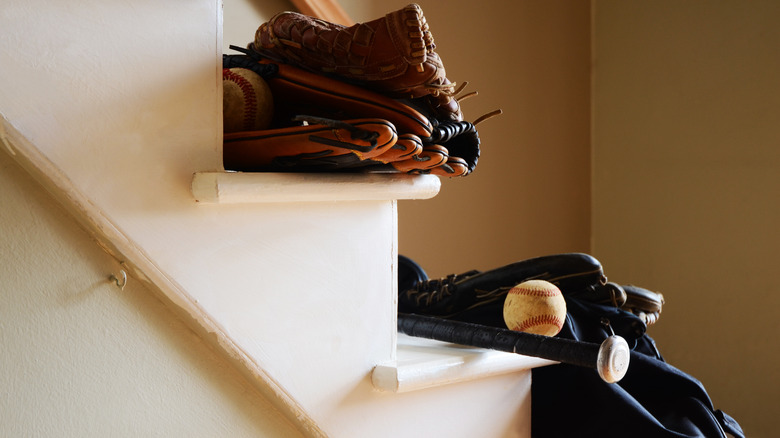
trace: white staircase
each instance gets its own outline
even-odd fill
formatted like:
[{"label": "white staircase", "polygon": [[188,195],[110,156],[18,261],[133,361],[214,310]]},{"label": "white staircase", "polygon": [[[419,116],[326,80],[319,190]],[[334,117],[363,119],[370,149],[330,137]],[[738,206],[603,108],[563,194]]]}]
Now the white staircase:
[{"label": "white staircase", "polygon": [[[517,437],[530,435],[530,368],[549,363],[536,359],[406,338],[396,336],[397,199],[425,199],[437,194],[440,182],[434,176],[242,174],[222,172],[221,159],[220,3],[202,0],[189,9],[149,0],[129,2],[115,0],[98,7],[74,6],[63,12],[45,1],[11,0],[0,18],[4,33],[29,37],[0,48],[0,127],[5,149],[58,198],[117,260],[130,281],[142,281],[228,359],[306,435],[342,437],[386,436]],[[56,12],[57,34],[46,24]]]}]

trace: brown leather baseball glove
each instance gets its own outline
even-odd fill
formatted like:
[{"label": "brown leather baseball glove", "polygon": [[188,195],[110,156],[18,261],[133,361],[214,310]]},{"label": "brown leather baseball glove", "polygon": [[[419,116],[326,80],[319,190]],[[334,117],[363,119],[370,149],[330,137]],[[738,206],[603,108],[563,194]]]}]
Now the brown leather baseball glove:
[{"label": "brown leather baseball glove", "polygon": [[[416,107],[408,100],[395,99],[367,88],[281,62],[261,57],[254,52],[234,47],[246,55],[223,55],[223,68],[248,68],[263,77],[272,93],[274,106],[271,126],[267,130],[225,133],[223,152],[225,169],[241,171],[348,171],[432,174],[443,176],[465,176],[474,170],[480,153],[480,142],[475,126],[467,121],[440,121],[424,113],[425,109]],[[392,139],[385,131],[396,133]]]},{"label": "brown leather baseball glove", "polygon": [[424,269],[410,258],[399,256],[398,288],[398,305],[400,313],[413,313],[497,326],[503,326],[503,307],[507,292],[514,286],[526,280],[539,279],[550,281],[560,289],[565,298],[619,308],[637,315],[647,327],[657,322],[665,300],[662,294],[632,285],[621,285],[608,281],[601,263],[591,255],[580,253],[566,253],[542,256],[524,260],[486,271],[474,270],[437,279],[429,279]]},{"label": "brown leather baseball glove", "polygon": [[[448,80],[426,19],[419,5],[411,4],[377,19],[348,27],[294,12],[278,13],[257,29],[254,40],[245,48],[230,46],[245,55],[225,55],[223,67],[252,69],[264,78],[273,93],[274,116],[268,132],[234,132],[225,136],[224,151],[226,168],[233,170],[300,171],[342,171],[424,173],[445,176],[465,176],[474,171],[480,154],[480,140],[475,125],[501,112],[499,110],[470,122],[464,120],[459,101],[476,93],[458,96],[466,84],[457,87]],[[397,136],[393,145],[364,144],[367,129],[380,138],[383,134],[364,125],[355,126],[352,120],[381,119],[394,128]],[[328,135],[310,135],[312,125],[335,130]]]},{"label": "brown leather baseball glove", "polygon": [[622,308],[638,316],[649,326],[654,324],[659,320],[662,309],[665,302],[663,294],[640,287],[632,285],[623,285],[622,287],[626,293],[626,301]]},{"label": "brown leather baseball glove", "polygon": [[411,4],[401,9],[391,12],[380,18],[348,27],[295,12],[283,12],[276,15],[257,29],[254,41],[249,48],[266,58],[291,64],[312,72],[329,75],[370,89],[394,98],[420,99],[422,104],[435,111],[437,119],[461,121],[462,117],[458,103],[454,98],[455,85],[447,79],[444,64],[435,49],[434,39],[422,10],[418,4]]}]

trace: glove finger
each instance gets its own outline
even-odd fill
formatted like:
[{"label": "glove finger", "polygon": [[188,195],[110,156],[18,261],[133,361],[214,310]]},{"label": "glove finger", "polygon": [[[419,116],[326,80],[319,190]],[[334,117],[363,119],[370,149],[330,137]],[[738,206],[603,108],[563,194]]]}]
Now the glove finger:
[{"label": "glove finger", "polygon": [[[427,115],[430,119],[449,122],[456,122],[463,121],[463,114],[458,100],[453,96],[447,93],[436,93],[412,99],[411,100],[415,107],[421,108],[423,113]],[[449,82],[445,77],[445,81],[449,84]]]},{"label": "glove finger", "polygon": [[437,125],[432,135],[428,141],[442,145],[448,149],[450,156],[460,157],[466,161],[468,168],[468,173],[472,172],[476,167],[480,153],[480,140],[475,126],[469,122],[462,121],[460,122],[443,122]]},{"label": "glove finger", "polygon": [[[265,79],[274,96],[274,126],[283,127],[294,115],[303,114],[339,120],[355,119],[365,117],[366,115],[390,121],[399,131],[413,134],[423,138],[429,138],[434,129],[428,118],[415,109],[399,101],[394,100],[373,91],[309,72],[291,65],[279,63],[276,74]],[[272,60],[259,60],[260,64],[272,64]]]},{"label": "glove finger", "polygon": [[419,156],[423,151],[423,147],[422,140],[417,136],[413,134],[400,134],[395,144],[380,155],[373,158],[373,160],[384,163],[407,160],[415,156]]},{"label": "glove finger", "polygon": [[633,285],[624,285],[622,286],[626,293],[627,297],[626,301],[622,308],[634,312],[640,311],[649,314],[660,314],[664,303],[664,298],[662,294],[657,292],[651,291],[647,289]]},{"label": "glove finger", "polygon": [[425,145],[421,153],[409,159],[390,163],[392,167],[401,172],[414,173],[421,173],[426,170],[431,169],[446,163],[449,157],[449,153],[445,147],[438,145]]},{"label": "glove finger", "polygon": [[420,153],[407,159],[387,162],[383,162],[376,160],[368,160],[364,161],[363,171],[374,173],[404,173],[419,174],[430,173],[428,170],[442,165],[447,162],[448,156],[446,148],[438,145],[426,145]]},{"label": "glove finger", "polygon": [[439,166],[432,168],[429,173],[434,175],[451,177],[464,176],[470,172],[466,161],[459,157],[454,157],[450,156],[445,163]]},{"label": "glove finger", "polygon": [[[223,145],[223,161],[226,169],[246,171],[291,169],[307,167],[338,168],[353,167],[365,160],[380,155],[393,146],[397,140],[397,134],[394,126],[389,121],[378,119],[359,119],[349,121],[348,125],[353,129],[331,127],[319,125],[299,126],[258,131],[250,131],[225,134]],[[370,138],[356,138],[356,128],[362,134],[368,133]]]}]

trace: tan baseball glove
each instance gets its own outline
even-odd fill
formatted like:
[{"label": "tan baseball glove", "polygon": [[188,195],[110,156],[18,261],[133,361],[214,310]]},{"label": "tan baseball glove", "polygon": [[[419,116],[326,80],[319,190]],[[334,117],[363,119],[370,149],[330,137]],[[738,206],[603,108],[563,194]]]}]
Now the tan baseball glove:
[{"label": "tan baseball glove", "polygon": [[[247,55],[224,55],[223,67],[228,70],[239,68],[251,70],[263,78],[273,96],[273,117],[269,129],[225,133],[223,150],[225,169],[241,171],[349,171],[430,174],[445,176],[465,176],[475,169],[480,153],[480,142],[475,125],[465,121],[438,121],[423,113],[423,109],[412,106],[410,102],[392,98],[369,89],[283,63],[262,58],[246,50]],[[379,139],[387,138],[385,130],[394,131],[395,137],[388,144]],[[366,124],[365,120],[374,120],[373,125]]]},{"label": "tan baseball glove", "polygon": [[[262,132],[246,131],[226,133],[224,145],[225,167],[231,170],[256,171],[346,171],[433,174],[443,176],[465,176],[474,171],[480,155],[480,140],[475,125],[500,111],[481,117],[472,123],[464,120],[458,101],[467,96],[455,97],[460,91],[447,79],[426,20],[419,6],[412,4],[375,20],[347,27],[294,12],[282,12],[261,25],[247,48],[231,47],[244,55],[224,55],[224,69],[253,69],[267,84],[273,96],[273,118],[269,128]],[[373,143],[368,137],[385,138],[384,129],[394,130],[396,135],[394,144]]]},{"label": "tan baseball glove", "polygon": [[422,10],[418,4],[411,4],[401,9],[391,12],[380,18],[348,27],[294,12],[283,12],[276,15],[258,28],[251,49],[265,58],[285,62],[315,73],[324,74],[357,84],[393,98],[420,99],[421,104],[434,111],[438,120],[463,120],[458,103],[454,98],[455,85],[447,79],[443,62],[435,50],[434,39]]}]

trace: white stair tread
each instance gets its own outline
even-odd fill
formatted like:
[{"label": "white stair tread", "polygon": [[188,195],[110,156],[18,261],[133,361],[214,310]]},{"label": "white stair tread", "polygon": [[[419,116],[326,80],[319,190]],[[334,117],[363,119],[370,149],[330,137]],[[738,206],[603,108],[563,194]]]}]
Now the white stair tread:
[{"label": "white stair tread", "polygon": [[192,194],[199,203],[260,203],[283,202],[361,201],[373,201],[407,199],[430,199],[438,194],[441,183],[436,175],[385,174],[336,173],[289,173],[245,172],[199,172],[194,174],[192,182]]},{"label": "white stair tread", "polygon": [[372,374],[372,382],[378,390],[396,392],[405,392],[482,378],[512,372],[527,371],[534,368],[558,363],[557,362],[539,358],[504,352],[465,346],[409,336],[404,334],[398,334],[397,349],[397,358],[393,363],[377,365]]}]

